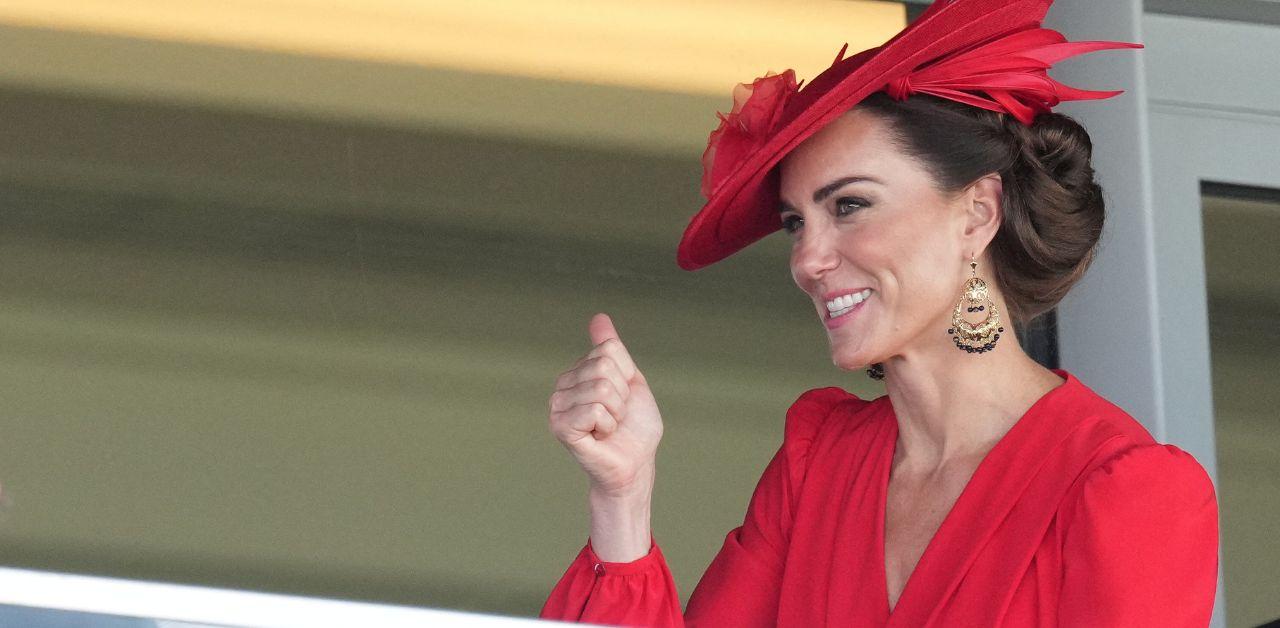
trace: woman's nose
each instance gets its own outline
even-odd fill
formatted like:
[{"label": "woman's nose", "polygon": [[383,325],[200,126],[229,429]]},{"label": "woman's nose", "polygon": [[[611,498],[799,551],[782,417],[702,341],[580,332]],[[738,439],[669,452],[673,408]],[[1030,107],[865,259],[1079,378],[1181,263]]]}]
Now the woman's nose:
[{"label": "woman's nose", "polygon": [[838,265],[839,258],[835,243],[828,230],[818,229],[809,229],[807,225],[805,231],[793,248],[792,259],[793,270],[798,274],[813,279],[819,278],[828,271]]}]

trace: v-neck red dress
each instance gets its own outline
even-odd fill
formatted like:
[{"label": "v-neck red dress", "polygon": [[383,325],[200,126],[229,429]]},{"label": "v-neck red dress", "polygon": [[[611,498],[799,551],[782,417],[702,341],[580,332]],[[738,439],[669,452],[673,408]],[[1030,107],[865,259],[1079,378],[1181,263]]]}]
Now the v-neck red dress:
[{"label": "v-neck red dress", "polygon": [[868,401],[835,387],[807,390],[787,411],[783,443],[758,482],[742,525],[732,530],[691,596],[683,614],[670,571],[656,543],[647,556],[625,564],[599,561],[588,542],[558,582],[541,612],[543,618],[621,625],[786,626],[1206,626],[1216,591],[1218,536],[1216,494],[1208,475],[1192,456],[1171,445],[1158,444],[1139,423],[1061,368],[1054,371],[1067,380],[1041,397],[983,459],[919,560],[891,614],[885,575],[883,522],[890,469],[898,427],[887,395]]}]

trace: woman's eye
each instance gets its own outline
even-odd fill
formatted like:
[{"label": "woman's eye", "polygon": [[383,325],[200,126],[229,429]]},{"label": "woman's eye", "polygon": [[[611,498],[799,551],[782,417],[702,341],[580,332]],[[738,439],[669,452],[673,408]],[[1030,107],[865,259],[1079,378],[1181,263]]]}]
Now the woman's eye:
[{"label": "woman's eye", "polygon": [[785,217],[782,221],[782,229],[789,234],[795,232],[803,222],[803,219],[798,216],[793,214]]},{"label": "woman's eye", "polygon": [[836,208],[837,215],[846,215],[852,213],[858,209],[868,206],[869,203],[860,198],[852,197],[843,197],[836,200]]}]

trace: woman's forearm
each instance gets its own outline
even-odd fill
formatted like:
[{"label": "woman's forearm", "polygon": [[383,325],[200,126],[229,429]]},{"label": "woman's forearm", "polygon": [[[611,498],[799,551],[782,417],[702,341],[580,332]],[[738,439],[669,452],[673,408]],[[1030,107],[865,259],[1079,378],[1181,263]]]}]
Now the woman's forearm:
[{"label": "woman's forearm", "polygon": [[623,490],[608,491],[595,487],[589,489],[590,533],[592,548],[601,560],[608,562],[630,562],[648,555],[651,544],[651,505],[654,480],[654,468],[650,466],[633,485]]}]

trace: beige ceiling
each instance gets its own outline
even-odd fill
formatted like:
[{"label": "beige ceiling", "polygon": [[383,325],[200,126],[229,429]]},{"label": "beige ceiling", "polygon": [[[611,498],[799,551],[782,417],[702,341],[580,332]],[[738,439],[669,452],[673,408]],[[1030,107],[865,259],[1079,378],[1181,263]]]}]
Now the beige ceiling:
[{"label": "beige ceiling", "polygon": [[747,81],[770,70],[796,69],[799,78],[810,78],[829,65],[844,41],[853,52],[880,44],[906,24],[902,3],[847,0],[700,0],[225,0],[0,0],[0,23],[24,26],[328,57],[690,93],[727,95],[735,82]]}]

